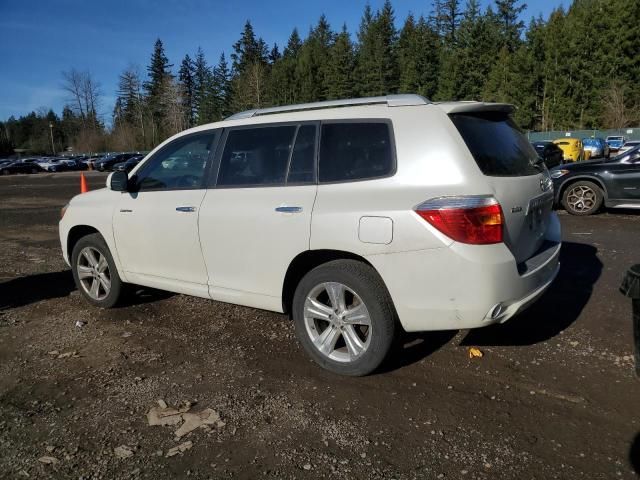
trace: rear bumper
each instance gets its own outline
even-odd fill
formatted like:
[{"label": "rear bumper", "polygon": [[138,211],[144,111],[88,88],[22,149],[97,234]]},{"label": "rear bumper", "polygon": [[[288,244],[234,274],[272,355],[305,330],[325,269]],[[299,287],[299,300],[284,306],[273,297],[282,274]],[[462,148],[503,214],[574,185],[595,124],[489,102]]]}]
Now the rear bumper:
[{"label": "rear bumper", "polygon": [[505,244],[485,245],[470,245],[453,243],[450,247],[382,255],[372,255],[367,258],[382,276],[394,302],[401,323],[406,331],[420,331],[476,328],[506,321],[530,305],[545,292],[559,272],[559,260],[561,241],[559,220],[554,212],[545,247],[523,265],[519,265]]}]

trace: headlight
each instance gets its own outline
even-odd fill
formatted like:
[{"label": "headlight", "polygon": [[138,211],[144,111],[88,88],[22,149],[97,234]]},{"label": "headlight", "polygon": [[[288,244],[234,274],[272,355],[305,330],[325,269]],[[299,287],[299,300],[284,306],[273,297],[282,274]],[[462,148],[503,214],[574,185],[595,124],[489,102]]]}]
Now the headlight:
[{"label": "headlight", "polygon": [[60,214],[60,219],[62,220],[69,206],[69,203],[68,203],[63,207],[62,208]]},{"label": "headlight", "polygon": [[561,170],[555,170],[551,171],[550,176],[555,179],[559,178],[569,173],[569,170],[563,169],[559,169]]}]

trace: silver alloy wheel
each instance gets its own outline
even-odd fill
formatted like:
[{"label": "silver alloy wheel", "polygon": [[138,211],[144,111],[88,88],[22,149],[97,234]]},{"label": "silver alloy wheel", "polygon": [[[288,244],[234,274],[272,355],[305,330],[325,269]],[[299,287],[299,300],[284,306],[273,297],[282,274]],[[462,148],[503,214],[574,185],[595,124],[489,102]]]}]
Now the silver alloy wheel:
[{"label": "silver alloy wheel", "polygon": [[88,246],[81,250],[78,256],[77,263],[77,272],[78,278],[84,290],[92,299],[100,301],[107,297],[111,289],[111,278],[108,264],[105,256],[95,248]]},{"label": "silver alloy wheel", "polygon": [[596,204],[597,198],[597,193],[590,187],[583,185],[579,185],[572,188],[567,195],[567,203],[574,211],[582,213],[592,210]]},{"label": "silver alloy wheel", "polygon": [[318,285],[312,289],[305,300],[304,309],[304,320],[307,332],[313,344],[320,353],[334,361],[343,362],[351,362],[362,356],[367,350],[371,342],[372,330],[371,319],[368,311],[360,296],[348,287],[338,282],[326,282]]}]

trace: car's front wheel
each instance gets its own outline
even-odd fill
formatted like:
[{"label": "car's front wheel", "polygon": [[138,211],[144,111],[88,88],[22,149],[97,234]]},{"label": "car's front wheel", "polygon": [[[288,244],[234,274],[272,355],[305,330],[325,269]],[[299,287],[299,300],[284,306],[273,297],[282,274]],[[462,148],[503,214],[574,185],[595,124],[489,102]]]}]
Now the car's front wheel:
[{"label": "car's front wheel", "polygon": [[326,369],[338,374],[354,376],[367,375],[380,366],[391,348],[396,331],[396,314],[388,291],[376,271],[366,263],[350,260],[336,260],[319,266],[307,273],[299,283],[293,299],[293,315],[297,336],[306,351],[314,361]]},{"label": "car's front wheel", "polygon": [[563,206],[569,214],[581,216],[590,215],[597,212],[602,204],[604,196],[602,191],[595,183],[587,181],[579,181],[569,185],[565,190],[562,199]]},{"label": "car's front wheel", "polygon": [[72,257],[72,270],[76,285],[82,295],[93,305],[104,308],[110,308],[116,305],[122,296],[123,284],[116,269],[115,264],[106,243],[100,234],[96,233],[81,238],[73,248]]}]

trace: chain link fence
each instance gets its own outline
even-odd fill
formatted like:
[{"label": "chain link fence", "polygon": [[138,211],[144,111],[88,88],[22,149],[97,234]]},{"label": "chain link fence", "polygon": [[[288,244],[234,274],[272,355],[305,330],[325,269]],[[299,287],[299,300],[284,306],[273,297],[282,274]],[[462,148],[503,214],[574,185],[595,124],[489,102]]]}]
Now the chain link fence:
[{"label": "chain link fence", "polygon": [[551,141],[560,138],[568,137],[579,138],[597,137],[604,138],[608,136],[623,136],[628,140],[640,140],[640,127],[635,127],[631,128],[614,129],[598,130],[564,130],[541,132],[527,132],[527,136],[530,142],[539,141]]}]

